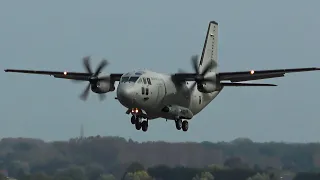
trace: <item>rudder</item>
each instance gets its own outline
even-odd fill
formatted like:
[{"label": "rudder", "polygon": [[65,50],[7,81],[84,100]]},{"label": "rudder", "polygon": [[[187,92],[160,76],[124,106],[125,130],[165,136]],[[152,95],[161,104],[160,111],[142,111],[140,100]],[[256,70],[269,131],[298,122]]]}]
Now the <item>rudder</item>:
[{"label": "rudder", "polygon": [[[202,72],[204,66],[209,63],[213,63],[217,64],[218,63],[217,58],[217,51],[218,33],[218,23],[214,21],[210,21],[209,23],[205,41],[204,44],[201,57],[200,59],[199,66],[200,72]],[[216,66],[212,66],[214,67],[208,71],[210,72],[215,72],[217,71]]]}]

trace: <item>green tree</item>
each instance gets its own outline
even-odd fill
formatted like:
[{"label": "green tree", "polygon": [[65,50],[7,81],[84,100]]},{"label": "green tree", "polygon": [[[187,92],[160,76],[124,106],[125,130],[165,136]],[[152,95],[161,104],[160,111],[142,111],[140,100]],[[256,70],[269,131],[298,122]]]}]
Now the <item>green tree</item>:
[{"label": "green tree", "polygon": [[262,174],[259,173],[253,176],[248,178],[247,180],[271,180],[269,176],[270,175],[268,175],[264,173]]},{"label": "green tree", "polygon": [[231,168],[248,168],[248,165],[244,163],[240,157],[229,157],[231,158],[227,158],[224,163],[224,166]]},{"label": "green tree", "polygon": [[152,180],[152,177],[150,176],[149,175],[146,171],[137,171],[135,172],[131,172],[127,173],[127,174],[124,179],[127,180]]},{"label": "green tree", "polygon": [[32,174],[28,177],[32,180],[53,180],[53,178],[49,176],[44,173],[35,173],[33,174]]},{"label": "green tree", "polygon": [[8,165],[8,169],[10,173],[10,175],[15,177],[19,175],[20,172],[21,174],[21,171],[25,172],[29,172],[29,165],[28,163],[16,160],[11,161]]},{"label": "green tree", "polygon": [[104,167],[99,164],[95,163],[93,163],[85,167],[86,177],[90,180],[95,180],[99,178],[104,172]]},{"label": "green tree", "polygon": [[225,167],[222,165],[221,165],[214,164],[210,165],[207,167],[209,171],[214,171],[212,172],[224,170],[228,168],[229,167]]},{"label": "green tree", "polygon": [[76,180],[87,180],[86,176],[85,175],[85,170],[84,172],[83,168],[76,166],[72,166],[66,169],[60,170],[60,171],[56,173],[55,178],[57,180],[59,180],[63,178],[65,179]]},{"label": "green tree", "polygon": [[144,166],[140,163],[138,162],[135,162],[131,163],[127,169],[127,172],[130,172],[143,171],[145,170]]},{"label": "green tree", "polygon": [[214,176],[209,172],[203,172],[199,175],[196,175],[196,176],[191,179],[193,180],[214,180]]},{"label": "green tree", "polygon": [[111,174],[105,174],[101,175],[98,179],[99,180],[116,180],[116,178]]}]

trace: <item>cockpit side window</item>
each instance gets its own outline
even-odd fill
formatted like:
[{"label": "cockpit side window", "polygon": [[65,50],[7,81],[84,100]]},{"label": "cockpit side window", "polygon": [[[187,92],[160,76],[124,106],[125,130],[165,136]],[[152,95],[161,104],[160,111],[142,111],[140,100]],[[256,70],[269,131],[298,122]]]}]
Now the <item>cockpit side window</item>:
[{"label": "cockpit side window", "polygon": [[150,78],[147,78],[147,81],[149,85],[151,85],[151,81]]},{"label": "cockpit side window", "polygon": [[127,82],[129,79],[129,77],[122,77],[120,82],[123,83]]},{"label": "cockpit side window", "polygon": [[142,83],[142,79],[141,78],[136,82],[140,84]]}]

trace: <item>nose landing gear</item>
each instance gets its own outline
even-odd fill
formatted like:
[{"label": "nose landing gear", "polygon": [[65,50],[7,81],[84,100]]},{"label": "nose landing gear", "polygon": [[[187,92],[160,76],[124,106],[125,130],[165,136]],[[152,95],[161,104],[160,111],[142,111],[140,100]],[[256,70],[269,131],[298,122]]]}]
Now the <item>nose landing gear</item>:
[{"label": "nose landing gear", "polygon": [[131,120],[131,124],[134,124],[136,129],[139,130],[143,129],[141,130],[145,132],[148,130],[148,119],[141,119],[143,118],[137,115],[132,115]]}]

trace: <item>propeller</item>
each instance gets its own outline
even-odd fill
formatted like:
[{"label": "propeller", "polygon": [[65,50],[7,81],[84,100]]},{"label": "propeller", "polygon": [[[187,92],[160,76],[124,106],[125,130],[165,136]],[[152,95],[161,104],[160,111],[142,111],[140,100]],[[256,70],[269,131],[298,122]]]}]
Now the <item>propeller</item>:
[{"label": "propeller", "polygon": [[[200,72],[198,60],[199,55],[194,55],[192,56],[191,57],[191,64],[194,71],[196,75],[195,78],[195,80],[191,86],[192,91],[193,91],[196,85],[199,84],[207,82],[212,82],[212,79],[209,77],[205,77],[209,71],[210,69],[215,68],[217,67],[217,63],[214,61],[211,62],[213,63],[208,63],[202,68],[202,72]],[[183,73],[187,72],[179,68],[179,72]]]},{"label": "propeller", "polygon": [[[91,83],[93,83],[97,81],[98,80],[98,76],[105,67],[109,64],[107,60],[105,59],[102,60],[95,71],[96,72],[93,72],[90,64],[90,56],[87,56],[83,58],[83,65],[85,69],[87,72],[88,73],[92,74],[89,79],[89,83],[88,84],[82,93],[81,92],[80,99],[81,99],[85,101],[86,100],[88,96],[90,91]],[[106,95],[104,94],[99,94],[99,98],[101,101],[105,99],[106,97]]]}]

